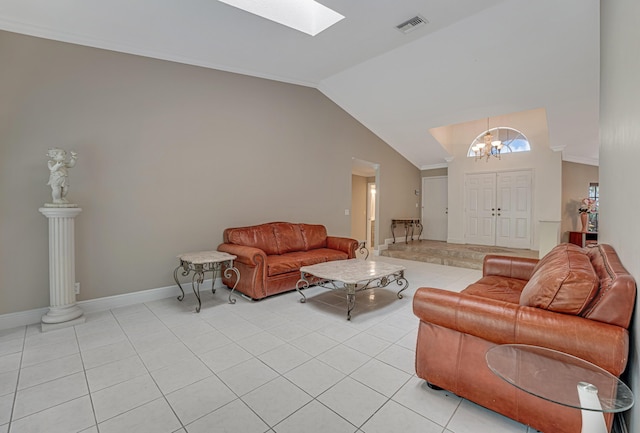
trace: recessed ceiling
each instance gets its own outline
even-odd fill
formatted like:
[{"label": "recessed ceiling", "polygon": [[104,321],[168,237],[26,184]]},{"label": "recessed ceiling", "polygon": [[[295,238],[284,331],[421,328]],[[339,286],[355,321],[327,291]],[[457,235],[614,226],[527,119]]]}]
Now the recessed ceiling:
[{"label": "recessed ceiling", "polygon": [[[318,1],[346,18],[313,37],[214,0],[113,0],[109,2],[94,0],[3,0],[0,4],[0,29],[56,40],[212,68],[317,88],[420,168],[443,166],[448,153],[428,132],[430,128],[536,108],[545,108],[548,118],[549,140],[553,148],[564,148],[563,158],[570,161],[598,164],[599,2],[595,0],[540,0],[536,1],[508,0],[324,0]],[[429,22],[406,34],[399,32],[396,26],[418,15]]]}]

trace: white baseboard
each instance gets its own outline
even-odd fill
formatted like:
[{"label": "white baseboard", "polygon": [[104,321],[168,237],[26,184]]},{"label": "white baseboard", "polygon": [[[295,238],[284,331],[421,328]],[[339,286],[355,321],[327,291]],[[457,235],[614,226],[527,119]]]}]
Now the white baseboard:
[{"label": "white baseboard", "polygon": [[[79,301],[77,303],[85,313],[91,313],[147,302],[163,299],[180,295],[180,288],[176,285],[165,287],[145,290],[136,292],[93,299],[89,300]],[[0,330],[40,323],[41,317],[47,313],[50,308],[47,307],[12,313],[0,315]],[[212,279],[208,279],[203,282],[200,289],[211,288]],[[186,294],[191,292],[191,283],[181,283]],[[214,287],[219,288],[223,286],[220,278],[216,278]]]},{"label": "white baseboard", "polygon": [[16,327],[28,325],[40,322],[43,315],[44,315],[49,311],[48,307],[30,310],[0,315],[0,330],[15,328]]},{"label": "white baseboard", "polygon": [[393,239],[392,238],[389,238],[385,239],[383,244],[378,244],[377,247],[378,252],[389,249],[388,248],[388,244],[389,245],[393,243]]}]

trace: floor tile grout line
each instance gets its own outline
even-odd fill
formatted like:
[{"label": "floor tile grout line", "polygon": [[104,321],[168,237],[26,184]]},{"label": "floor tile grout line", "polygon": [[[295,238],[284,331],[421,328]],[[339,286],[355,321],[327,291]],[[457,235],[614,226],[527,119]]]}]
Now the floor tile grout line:
[{"label": "floor tile grout line", "polygon": [[394,398],[402,388],[408,384],[412,379],[416,378],[421,380],[415,372],[390,398],[393,401],[397,404],[439,426],[443,427],[443,433],[447,428],[447,426],[453,417],[463,399],[448,391],[442,389],[442,392],[445,392],[459,399],[458,404],[457,402],[456,407],[447,421],[444,426],[435,421],[400,402],[394,399]]},{"label": "floor tile grout line", "polygon": [[23,336],[23,340],[20,358],[20,361],[18,365],[18,371],[16,379],[16,383],[13,398],[12,407],[10,412],[8,426],[7,430],[9,433],[12,429],[14,412],[15,412],[15,407],[18,394],[18,388],[20,377],[22,370],[22,364],[24,356],[24,350],[26,342],[28,326],[24,326]]},{"label": "floor tile grout line", "polygon": [[[444,427],[445,430],[448,430],[448,428],[451,423],[451,422],[460,408],[464,399],[460,397],[459,396],[460,400],[455,409],[447,421],[447,422]],[[448,392],[450,392],[443,389],[442,391]],[[449,430],[454,433],[456,433],[452,430]]]},{"label": "floor tile grout line", "polygon": [[[93,400],[93,396],[90,388],[88,379],[87,374],[87,370],[85,366],[84,358],[81,350],[80,349],[80,345],[78,341],[79,352],[80,359],[82,364],[82,368],[88,393],[89,400],[90,402],[96,429],[100,433],[100,428],[98,424],[97,417]],[[78,337],[76,326],[74,326],[74,331],[77,341]]]},{"label": "floor tile grout line", "polygon": [[282,420],[277,423],[270,428],[272,429],[276,427],[289,418],[301,410],[305,407],[315,402],[321,405],[325,408],[333,413],[341,419],[353,426],[356,430],[359,430],[358,426],[354,424],[332,409],[320,401],[315,397],[312,396],[312,400],[311,400],[301,407],[295,411],[290,414]]}]

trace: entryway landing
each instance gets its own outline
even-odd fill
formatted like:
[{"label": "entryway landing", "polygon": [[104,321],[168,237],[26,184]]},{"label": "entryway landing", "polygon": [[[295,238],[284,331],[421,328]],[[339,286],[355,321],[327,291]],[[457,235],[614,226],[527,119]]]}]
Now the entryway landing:
[{"label": "entryway landing", "polygon": [[478,269],[482,269],[483,258],[488,254],[493,254],[522,257],[538,258],[539,252],[535,250],[521,249],[492,246],[461,244],[453,244],[442,241],[422,240],[414,240],[407,243],[398,240],[395,244],[389,244],[387,249],[381,251],[379,255],[390,257],[465,268]]}]

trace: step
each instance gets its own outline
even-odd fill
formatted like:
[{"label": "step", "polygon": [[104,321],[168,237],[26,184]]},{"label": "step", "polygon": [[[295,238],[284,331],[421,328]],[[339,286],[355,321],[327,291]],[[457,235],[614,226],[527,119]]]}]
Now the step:
[{"label": "step", "polygon": [[404,242],[397,242],[394,244],[388,244],[386,249],[381,251],[379,255],[411,260],[475,269],[481,269],[485,255],[492,254],[511,256],[530,257],[537,258],[537,251],[516,249],[501,247],[476,245],[462,244],[452,244],[441,241],[417,240],[406,243]]},{"label": "step", "polygon": [[473,269],[482,269],[484,255],[480,258],[471,258],[457,257],[446,254],[440,254],[436,252],[415,251],[411,251],[396,249],[388,249],[380,252],[380,255],[390,257],[436,264]]}]

